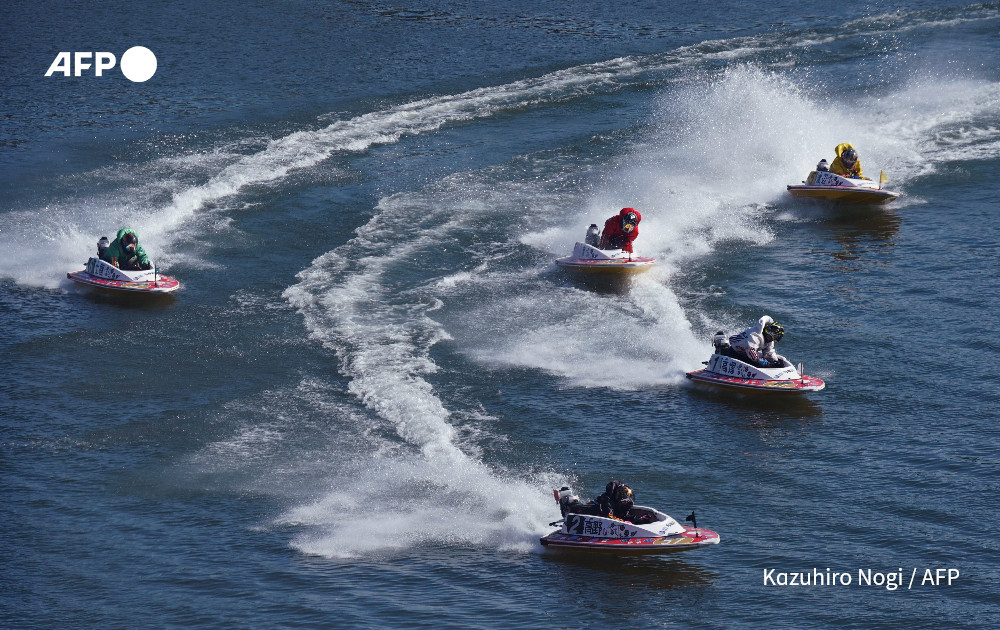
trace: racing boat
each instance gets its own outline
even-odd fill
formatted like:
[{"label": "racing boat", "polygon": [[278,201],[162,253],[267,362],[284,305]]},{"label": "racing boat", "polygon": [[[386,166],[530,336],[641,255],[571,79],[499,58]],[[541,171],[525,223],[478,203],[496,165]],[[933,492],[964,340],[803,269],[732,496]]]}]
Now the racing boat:
[{"label": "racing boat", "polygon": [[700,383],[705,383],[746,390],[751,390],[786,393],[798,393],[818,391],[824,388],[825,384],[821,379],[802,374],[802,363],[795,367],[786,359],[782,358],[782,366],[770,367],[757,367],[736,358],[715,352],[706,363],[706,368],[686,373],[687,378]]},{"label": "racing boat", "polygon": [[175,279],[167,276],[159,275],[155,268],[147,270],[123,270],[95,257],[90,257],[84,269],[67,273],[67,277],[74,282],[95,288],[118,292],[137,294],[166,294],[177,290],[181,284]]},{"label": "racing boat", "polygon": [[888,180],[883,171],[878,182],[866,179],[846,177],[828,171],[818,170],[810,172],[807,179],[800,185],[788,185],[787,189],[790,194],[797,197],[825,199],[831,201],[870,204],[887,203],[899,197],[901,193],[882,189],[881,184]]},{"label": "racing boat", "polygon": [[695,525],[691,527],[682,525],[666,514],[647,506],[633,506],[629,512],[627,520],[571,512],[568,508],[571,503],[579,501],[567,487],[553,491],[564,518],[549,525],[554,526],[561,525],[560,529],[540,538],[540,543],[548,549],[580,551],[603,551],[624,554],[663,554],[701,548],[720,543],[720,537],[716,532],[698,528],[694,512],[686,519]]},{"label": "racing boat", "polygon": [[606,250],[599,249],[598,244],[599,231],[596,224],[592,224],[588,229],[585,242],[576,242],[573,251],[572,255],[555,259],[555,263],[562,268],[588,273],[630,274],[647,270],[655,264],[655,258],[639,256],[632,253],[618,249]]},{"label": "racing boat", "polygon": [[[91,287],[118,293],[139,294],[168,294],[178,289],[180,285],[176,279],[167,276],[159,275],[155,267],[147,270],[127,270],[121,269],[97,257],[90,257],[83,269],[67,273],[67,277],[74,282]],[[98,244],[99,253],[107,244],[107,238],[103,237]]]}]

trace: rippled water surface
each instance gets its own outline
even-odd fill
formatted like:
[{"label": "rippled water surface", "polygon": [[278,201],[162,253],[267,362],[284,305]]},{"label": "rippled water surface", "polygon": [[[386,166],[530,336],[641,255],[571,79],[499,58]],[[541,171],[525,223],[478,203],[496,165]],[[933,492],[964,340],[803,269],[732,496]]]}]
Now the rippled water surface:
[{"label": "rippled water surface", "polygon": [[[797,3],[619,4],[281,2],[72,5],[44,1],[0,7],[6,30],[0,52],[0,352],[7,368],[0,384],[0,560],[0,625],[7,627],[829,627],[834,628],[993,627],[1000,623],[997,389],[998,196],[1000,192],[1000,4],[951,2],[800,7]],[[569,483],[582,497],[596,496],[611,477],[628,481],[642,502],[721,533],[719,547],[665,557],[623,558],[543,552],[538,540],[559,515],[550,488]],[[744,328],[766,312],[786,326],[779,350],[828,383],[824,392],[793,398],[739,395],[695,387],[683,376],[708,358],[712,332]],[[151,302],[90,294],[65,279],[90,256],[97,238],[133,226],[161,269],[184,284],[175,298]],[[623,205],[643,212],[637,250],[659,262],[628,286],[598,286],[564,274],[551,261]],[[785,191],[844,140],[857,146],[867,175],[885,171],[900,199],[883,207],[838,207],[792,199]],[[123,51],[136,44],[153,49],[159,64],[152,80],[132,84],[120,74],[44,77],[58,51]],[[847,573],[851,584],[786,586],[793,576]]]}]

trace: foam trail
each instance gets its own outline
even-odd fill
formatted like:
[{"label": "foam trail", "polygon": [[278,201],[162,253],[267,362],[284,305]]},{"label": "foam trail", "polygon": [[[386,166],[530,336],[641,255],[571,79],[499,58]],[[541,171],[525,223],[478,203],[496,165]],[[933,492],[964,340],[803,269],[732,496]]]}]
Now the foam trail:
[{"label": "foam trail", "polygon": [[[565,254],[590,222],[599,222],[623,204],[639,207],[644,214],[639,248],[659,259],[659,267],[640,281],[626,299],[596,299],[588,292],[554,288],[525,275],[500,271],[486,259],[478,261],[479,271],[437,278],[434,297],[464,298],[471,304],[469,312],[449,324],[448,334],[435,327],[438,338],[452,337],[470,355],[486,365],[514,365],[545,370],[583,386],[632,387],[679,381],[684,371],[703,360],[705,330],[719,326],[734,327],[742,322],[703,320],[693,329],[670,286],[670,277],[690,259],[713,252],[721,242],[738,240],[762,246],[772,241],[769,206],[784,195],[785,184],[797,181],[838,143],[849,138],[862,147],[866,167],[890,170],[895,180],[905,183],[911,154],[919,153],[941,120],[931,107],[923,116],[908,116],[909,132],[885,131],[886,116],[904,117],[862,104],[849,109],[817,101],[790,79],[754,66],[735,66],[708,80],[677,87],[663,102],[660,128],[596,186],[602,192],[578,204],[583,210],[546,211],[559,225],[518,236],[515,241],[549,252],[552,257]],[[383,290],[375,277],[400,260],[417,257],[439,239],[462,239],[457,222],[426,223],[441,207],[464,223],[481,222],[487,210],[507,225],[528,224],[537,209],[576,201],[550,197],[545,188],[559,189],[558,181],[545,181],[543,174],[523,173],[519,182],[492,181],[491,177],[476,186],[458,177],[445,181],[440,189],[386,200],[362,235],[366,243],[377,243],[378,252],[332,253],[304,273],[303,279],[358,275],[359,260],[365,260],[362,276],[374,285],[360,288],[345,282],[327,302],[332,310],[357,302],[356,296]],[[987,102],[956,118],[967,120],[994,106],[980,97],[997,89],[985,83],[970,98]],[[605,345],[600,370],[593,362],[595,344]],[[462,324],[461,318],[477,323],[485,334]],[[524,180],[540,182],[536,187],[524,187]],[[952,98],[951,103],[967,101],[965,96]],[[898,100],[909,103],[913,96],[900,96]],[[418,300],[408,308],[423,308]],[[365,393],[374,402],[381,396]],[[354,352],[343,358],[354,362]]]},{"label": "foam trail", "polygon": [[[178,227],[197,212],[252,185],[264,185],[282,181],[291,172],[316,166],[335,154],[360,152],[376,145],[398,142],[402,137],[432,132],[447,124],[489,117],[501,110],[532,107],[620,87],[621,81],[650,69],[630,57],[572,68],[496,87],[481,88],[456,95],[437,96],[335,122],[319,130],[299,131],[270,142],[263,150],[237,159],[201,184],[176,191],[167,205],[153,209],[133,206],[137,191],[126,191],[121,198],[99,198],[60,204],[40,210],[15,211],[4,214],[4,229],[0,230],[0,251],[9,255],[0,258],[0,275],[25,284],[55,287],[67,269],[75,268],[95,247],[98,234],[116,231],[107,225],[128,225],[138,230],[148,250],[166,249]],[[44,235],[45,243],[39,246],[38,234]]]},{"label": "foam trail", "polygon": [[[305,552],[336,556],[383,552],[428,541],[461,544],[532,544],[530,529],[540,527],[553,508],[545,500],[544,481],[491,470],[475,456],[475,445],[459,429],[488,420],[452,402],[450,410],[430,382],[437,369],[430,348],[442,341],[487,368],[524,367],[554,374],[573,387],[632,388],[677,382],[703,359],[708,346],[703,332],[720,324],[709,314],[696,313],[695,326],[670,286],[671,276],[690,259],[714,252],[721,242],[740,240],[757,246],[772,242],[769,207],[781,194],[849,133],[867,136],[866,159],[874,166],[897,149],[927,141],[928,119],[900,144],[879,130],[882,113],[863,103],[847,113],[825,103],[780,74],[752,66],[731,66],[727,71],[675,87],[664,99],[659,128],[593,187],[602,191],[585,200],[566,193],[565,179],[577,177],[529,155],[508,171],[502,166],[479,173],[454,175],[424,190],[383,198],[370,222],[349,243],[316,259],[284,295],[303,316],[311,336],[336,353],[350,390],[372,415],[366,420],[391,433],[371,460],[337,474],[337,489],[288,511],[278,522],[304,528],[292,543]],[[662,263],[625,296],[599,295],[547,279],[552,256],[565,254],[589,222],[598,222],[622,205],[636,205],[644,212],[641,252],[655,254]],[[523,235],[510,233],[510,225],[537,225],[539,215],[552,221],[549,228]],[[469,257],[447,258],[438,252],[440,242],[451,243]],[[525,247],[546,253],[542,259],[524,256]],[[405,488],[384,498],[379,493],[401,483]],[[483,512],[483,504],[496,505],[498,512]],[[730,329],[743,322],[721,322]]]},{"label": "foam trail", "polygon": [[[426,378],[438,369],[428,353],[435,344],[450,337],[443,327],[428,316],[439,304],[413,287],[396,287],[395,268],[435,248],[468,219],[459,209],[438,203],[431,207],[402,196],[384,199],[376,210],[376,217],[347,244],[315,260],[284,295],[303,316],[311,336],[336,353],[342,373],[350,378],[349,389],[372,415],[350,421],[379,425],[378,433],[390,432],[376,457],[365,456],[354,471],[339,478],[345,491],[330,492],[317,501],[291,510],[278,521],[307,528],[292,544],[304,552],[335,556],[380,552],[430,541],[449,544],[488,544],[530,549],[552,514],[552,506],[546,500],[552,480],[545,477],[525,480],[492,470],[476,457],[476,444],[463,438],[452,423],[456,418],[470,424],[489,422],[489,418],[466,410],[452,411],[446,408]],[[364,517],[347,516],[363,506]]]},{"label": "foam trail", "polygon": [[[473,256],[472,271],[454,273],[438,252],[442,242],[460,244],[469,239],[469,225],[479,225],[479,237],[507,232],[500,226],[530,215],[548,196],[546,184],[504,181],[505,169],[450,177],[424,191],[397,195],[381,200],[371,221],[348,243],[316,259],[284,295],[303,316],[311,337],[336,353],[342,373],[350,379],[349,389],[372,415],[349,419],[350,423],[379,426],[378,433],[392,432],[373,457],[362,458],[354,469],[338,474],[337,490],[286,512],[278,522],[305,528],[292,542],[301,551],[334,557],[383,552],[424,542],[537,548],[536,536],[554,516],[547,489],[559,481],[552,475],[513,475],[487,467],[476,455],[476,444],[456,428],[490,422],[490,417],[460,406],[448,410],[427,379],[438,370],[429,353],[434,345],[446,339],[488,364],[520,354],[519,345],[509,345],[486,357],[471,351],[489,339],[527,344],[544,369],[552,371],[575,352],[553,334],[566,326],[565,311],[549,309],[554,301],[593,304],[593,295],[572,289],[558,290],[540,278],[539,269],[519,270],[498,259]],[[638,330],[653,323],[644,340],[687,326],[674,298],[655,284],[638,291],[648,296],[643,305],[629,304],[625,307]],[[643,381],[635,358],[611,379],[600,379],[594,384],[633,387]],[[650,349],[645,356],[650,382],[664,382],[663,354]],[[619,309],[612,300],[600,300],[597,306],[612,322]],[[590,329],[594,321],[576,313],[578,326]],[[426,271],[415,275],[413,260],[419,269],[430,263]],[[527,318],[519,321],[517,301]],[[508,248],[509,242],[486,246]]]},{"label": "foam trail", "polygon": [[[254,185],[276,184],[295,171],[316,167],[334,154],[363,151],[375,145],[398,142],[403,136],[433,132],[447,124],[487,118],[500,111],[548,105],[583,96],[611,92],[628,86],[670,81],[674,71],[722,61],[730,62],[804,46],[818,37],[812,30],[710,41],[646,57],[626,57],[571,68],[500,86],[481,88],[455,95],[435,96],[333,123],[320,129],[296,132],[270,142],[263,150],[234,159],[210,160],[222,166],[198,185],[173,187],[170,201],[163,203],[149,191],[171,186],[172,176],[163,181],[149,181],[146,165],[126,166],[124,178],[105,173],[97,175],[126,182],[138,172],[145,182],[120,193],[58,200],[40,208],[5,211],[0,229],[0,275],[28,285],[54,287],[63,282],[65,271],[77,267],[94,249],[97,238],[125,225],[138,229],[146,247],[162,262],[172,262],[168,252],[180,233],[178,227],[198,213]],[[956,23],[996,20],[998,12],[994,7],[984,6],[949,17],[937,11],[920,11],[866,19],[818,36],[832,42]],[[179,170],[186,158],[177,158]]]},{"label": "foam trail", "polygon": [[489,470],[483,464],[468,459],[460,460],[397,457],[374,457],[368,466],[343,472],[337,489],[312,502],[292,509],[277,520],[278,525],[294,525],[304,530],[292,540],[292,546],[305,553],[343,558],[407,550],[424,544],[492,547],[508,550],[531,551],[537,548],[537,534],[546,531],[546,521],[551,519],[555,507],[547,490],[519,479],[505,477]]},{"label": "foam trail", "polygon": [[[340,385],[309,377],[292,388],[265,393],[256,399],[233,401],[218,421],[235,423],[231,436],[209,444],[174,470],[177,476],[210,475],[214,484],[229,478],[242,491],[248,477],[257,479],[252,491],[271,495],[295,505],[273,521],[272,526],[297,529],[290,546],[304,553],[332,558],[384,555],[425,545],[471,545],[518,551],[536,550],[538,534],[546,531],[555,510],[549,488],[562,481],[550,474],[514,476],[485,466],[478,458],[465,456],[457,449],[433,446],[442,443],[438,422],[410,416],[398,435],[386,430],[390,422],[342,393]],[[463,423],[474,424],[484,419],[476,414],[458,414]],[[447,428],[444,433],[456,443],[463,440]],[[394,395],[401,401],[411,393],[402,390]]]},{"label": "foam trail", "polygon": [[[671,276],[690,259],[712,253],[724,242],[736,240],[755,245],[772,243],[769,206],[847,134],[865,136],[867,163],[905,172],[908,163],[898,151],[925,142],[934,124],[927,115],[901,140],[894,140],[881,125],[882,112],[866,103],[844,114],[781,75],[753,66],[737,66],[717,75],[676,87],[664,98],[658,130],[591,187],[601,191],[587,198],[575,196],[565,181],[579,176],[529,155],[515,168],[454,175],[424,190],[381,199],[370,222],[349,243],[314,260],[284,296],[302,314],[311,337],[336,354],[351,391],[364,408],[336,418],[378,440],[371,452],[360,450],[323,485],[319,496],[287,511],[276,523],[300,528],[291,545],[305,553],[334,557],[392,553],[423,544],[537,549],[535,538],[554,511],[546,489],[559,482],[554,476],[513,474],[488,467],[476,454],[477,442],[467,428],[489,426],[490,418],[456,402],[447,404],[431,384],[437,369],[430,350],[441,341],[486,369],[515,366],[555,375],[571,387],[634,388],[674,383],[706,357],[705,331],[719,324],[711,314],[698,314],[695,325],[671,287]],[[641,251],[656,255],[661,264],[626,295],[600,295],[549,279],[552,257],[565,254],[590,222],[599,222],[621,205],[635,205],[644,211]],[[551,223],[536,232],[520,235],[509,226],[536,225],[545,216]],[[438,251],[445,241],[463,255],[451,259]],[[744,168],[758,159],[765,168]],[[721,322],[730,329],[745,322]]]},{"label": "foam trail", "polygon": [[[785,185],[800,181],[822,157],[832,161],[834,145],[847,140],[856,143],[869,176],[885,169],[896,188],[955,159],[996,158],[1000,135],[1000,86],[986,81],[935,80],[846,106],[842,100],[831,104],[782,74],[751,65],[734,65],[717,74],[673,88],[662,99],[656,130],[602,179],[598,194],[584,204],[584,212],[569,213],[561,226],[523,236],[521,242],[564,256],[591,222],[600,224],[618,208],[629,204],[644,212],[636,251],[657,257],[658,267],[644,276],[625,299],[611,303],[570,294],[555,300],[525,293],[475,312],[474,319],[493,323],[491,329],[518,331],[480,340],[473,353],[479,361],[544,369],[583,386],[641,387],[660,382],[676,382],[703,360],[711,331],[745,326],[747,322],[729,320],[728,314],[685,313],[671,287],[670,277],[690,260],[716,251],[721,243],[735,241],[764,246],[773,242],[773,205],[785,199]],[[494,312],[510,318],[509,325],[492,321]]]}]

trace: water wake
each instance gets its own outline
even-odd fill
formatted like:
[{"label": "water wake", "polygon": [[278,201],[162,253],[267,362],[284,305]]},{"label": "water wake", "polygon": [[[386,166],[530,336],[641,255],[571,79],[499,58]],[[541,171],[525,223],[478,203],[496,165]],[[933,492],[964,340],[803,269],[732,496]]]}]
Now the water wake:
[{"label": "water wake", "polygon": [[[603,156],[597,166],[535,154],[479,172],[453,174],[420,190],[384,197],[371,218],[348,243],[317,258],[283,294],[302,316],[312,339],[334,354],[354,402],[320,412],[321,418],[365,439],[338,443],[315,456],[338,459],[277,523],[301,528],[292,545],[304,552],[339,558],[433,543],[531,548],[555,509],[547,493],[557,474],[509,472],[484,463],[474,425],[484,434],[493,418],[474,400],[446,396],[435,388],[435,350],[468,360],[478,373],[454,375],[468,382],[516,368],[552,376],[567,387],[626,389],[675,384],[705,356],[705,330],[736,325],[701,313],[695,323],[670,281],[690,260],[718,252],[724,242],[767,245],[774,241],[769,207],[840,141],[855,142],[867,169],[884,169],[901,185],[945,160],[995,158],[1000,150],[1000,99],[996,82],[934,78],[875,98],[821,95],[787,69],[802,48],[904,28],[865,20],[842,32],[807,32],[709,42],[643,58],[630,57],[576,67],[513,83],[414,101],[270,140],[249,153],[228,146],[200,159],[164,158],[191,171],[184,179],[165,174],[120,192],[60,201],[46,208],[5,212],[0,237],[0,275],[24,284],[53,286],[91,251],[97,236],[124,222],[139,230],[150,250],[169,248],[181,224],[212,207],[223,216],[239,210],[230,200],[252,186],[281,186],[296,172],[321,167],[333,156],[352,154],[452,125],[652,84],[663,94],[649,131],[611,167]],[[642,209],[640,251],[656,256],[660,264],[625,295],[596,294],[565,280],[553,269],[552,258],[567,253],[589,223],[599,223],[625,204]],[[283,439],[280,425],[256,426],[207,450],[239,460],[262,442]],[[951,17],[910,15],[905,28],[921,28]],[[128,181],[114,168],[103,179]],[[928,160],[927,145],[940,150]],[[579,174],[592,166],[597,176]]]},{"label": "water wake", "polygon": [[[263,148],[246,153],[249,138],[202,153],[163,158],[151,164],[135,164],[71,176],[95,189],[111,191],[58,198],[40,207],[6,211],[0,231],[0,275],[26,285],[54,287],[62,283],[65,271],[78,266],[94,249],[97,238],[127,225],[137,229],[152,252],[168,252],[159,259],[166,264],[184,257],[169,250],[183,232],[177,229],[197,213],[214,208],[253,185],[277,185],[294,172],[319,166],[334,155],[356,153],[412,135],[430,133],[446,125],[493,117],[499,112],[549,106],[570,100],[645,85],[669,85],[693,72],[754,59],[767,66],[779,67],[800,62],[793,51],[810,49],[818,44],[900,34],[908,31],[968,23],[996,21],[999,12],[992,5],[978,5],[963,11],[923,11],[870,18],[824,32],[810,30],[710,41],[644,57],[626,57],[571,68],[499,86],[485,87],[458,94],[430,97],[331,123],[318,129],[300,131],[265,142]],[[843,124],[846,133],[829,133],[844,116],[832,116],[834,124],[812,127],[810,143],[827,146],[865,130]],[[899,154],[899,146],[885,146],[886,161]],[[239,207],[227,207],[222,212],[235,212]],[[871,157],[882,158],[877,147]],[[892,118],[882,115],[881,125]],[[794,122],[788,115],[781,121]]]},{"label": "water wake", "polygon": [[[284,518],[308,529],[294,543],[301,549],[325,555],[386,549],[425,540],[491,545],[511,531],[524,533],[524,522],[542,523],[553,508],[543,500],[545,483],[513,480],[481,463],[473,444],[458,437],[456,424],[471,416],[453,402],[447,405],[428,380],[437,370],[430,348],[441,343],[497,375],[511,367],[549,373],[574,387],[630,389],[677,383],[705,357],[706,331],[745,323],[718,320],[708,313],[689,314],[671,287],[671,277],[690,260],[716,251],[722,243],[736,241],[760,246],[773,242],[768,209],[784,194],[784,185],[798,181],[838,143],[849,139],[862,148],[866,167],[891,171],[902,184],[920,173],[922,146],[942,133],[936,104],[913,116],[921,97],[906,90],[880,100],[857,100],[849,110],[818,97],[788,76],[753,65],[737,65],[666,92],[651,132],[614,166],[569,193],[566,181],[580,178],[572,163],[545,155],[523,157],[515,169],[509,165],[449,177],[423,190],[382,199],[371,221],[349,243],[317,259],[284,294],[302,314],[313,337],[336,352],[353,394],[416,453],[380,463],[381,469],[412,478],[455,497],[449,504],[468,523],[490,523],[476,535],[436,512],[434,494],[413,490],[411,503],[393,502],[364,550],[348,541],[364,527],[364,519],[339,516],[346,497],[338,491],[287,513]],[[599,295],[560,280],[550,260],[567,252],[590,222],[599,222],[623,205],[639,206],[644,214],[640,250],[661,260],[658,269],[636,283],[627,295]],[[990,118],[995,84],[976,83],[961,121]],[[524,507],[513,520],[488,518],[468,508],[491,500],[490,492],[509,504],[500,513]],[[989,123],[959,137],[956,144],[982,147],[992,132]],[[884,120],[906,115],[910,122],[890,130]],[[360,470],[359,480],[386,479]],[[511,226],[533,226],[525,232]]]}]

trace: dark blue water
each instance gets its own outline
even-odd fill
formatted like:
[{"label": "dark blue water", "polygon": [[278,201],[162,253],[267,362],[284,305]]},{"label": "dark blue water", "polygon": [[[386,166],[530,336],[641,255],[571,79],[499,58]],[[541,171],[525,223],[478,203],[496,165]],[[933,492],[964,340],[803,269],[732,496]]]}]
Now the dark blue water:
[{"label": "dark blue water", "polygon": [[[0,13],[0,352],[6,368],[0,384],[0,625],[7,627],[829,627],[834,628],[993,627],[1000,623],[998,314],[1000,115],[1000,3],[928,2],[801,6],[797,3],[302,3],[6,3]],[[559,515],[550,488],[569,482],[582,496],[596,495],[610,478],[625,479],[643,502],[721,533],[719,547],[666,557],[627,559],[545,554],[537,541]],[[692,387],[683,376],[708,357],[712,332],[747,326],[767,312],[788,331],[779,350],[828,383],[826,391],[792,400],[736,396]],[[149,303],[91,295],[66,281],[103,236],[134,226],[156,263],[185,287],[174,299]],[[594,223],[628,205],[644,213],[637,249],[659,263],[624,291],[610,291],[565,277],[553,264]],[[902,198],[885,207],[841,208],[793,200],[784,192],[844,140],[857,146],[867,175],[885,171]],[[43,76],[59,51],[123,51],[137,44],[155,51],[159,67],[150,81],[132,84],[116,68],[102,76]],[[849,586],[770,586],[766,574],[813,572],[849,573]],[[904,576],[899,589],[862,583],[868,572]]]}]

